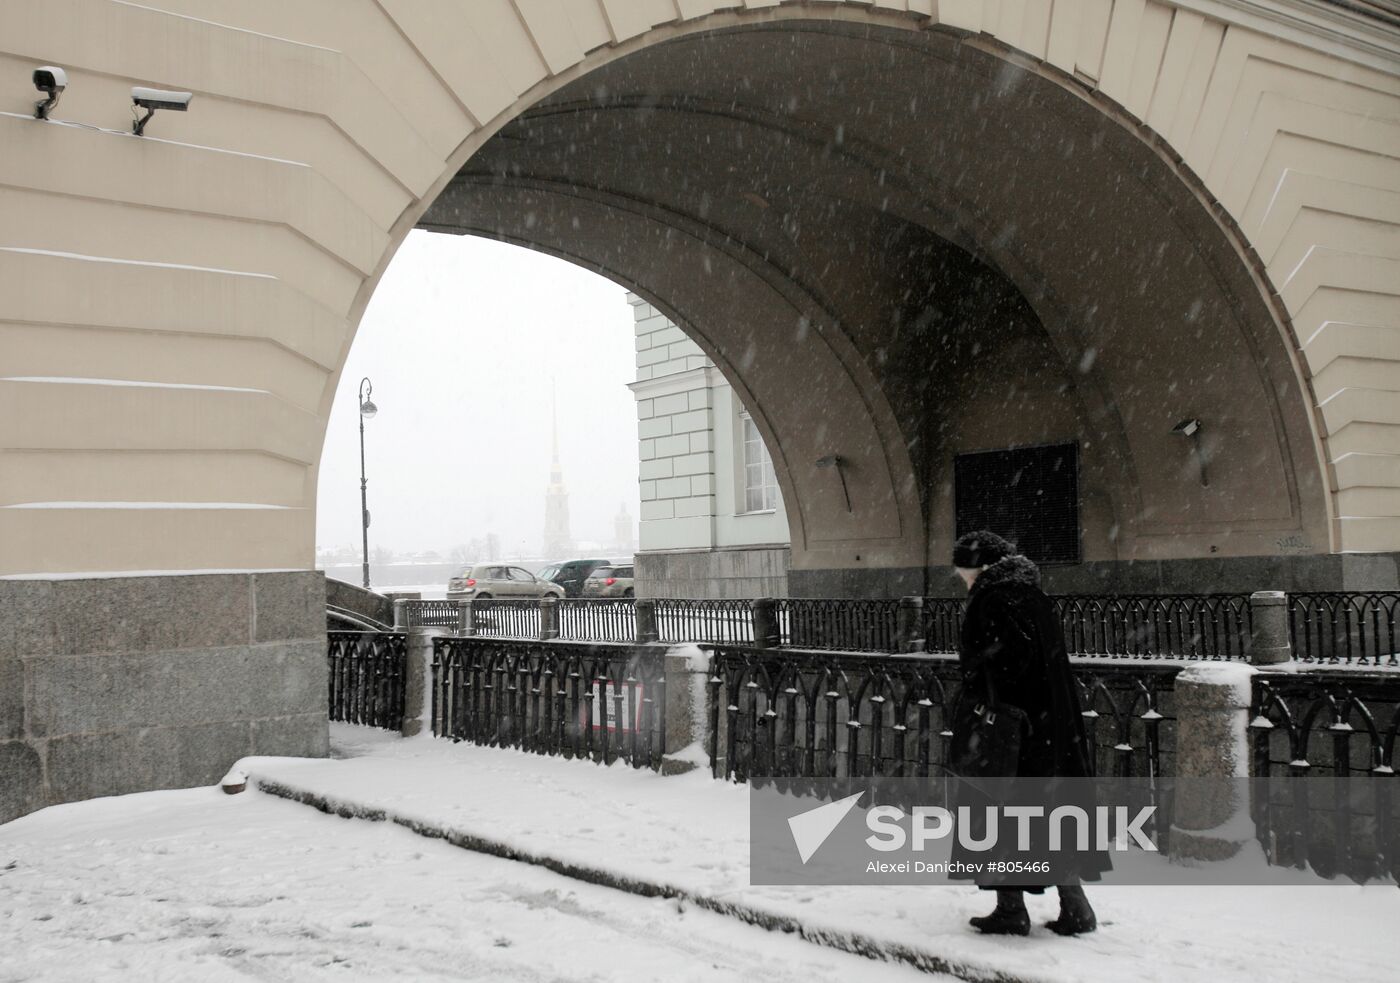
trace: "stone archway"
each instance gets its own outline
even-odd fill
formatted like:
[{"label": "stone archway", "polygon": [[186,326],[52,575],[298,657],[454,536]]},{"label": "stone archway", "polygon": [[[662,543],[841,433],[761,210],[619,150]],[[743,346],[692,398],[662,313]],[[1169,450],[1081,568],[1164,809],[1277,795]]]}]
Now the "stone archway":
[{"label": "stone archway", "polygon": [[[1290,330],[1248,245],[1210,210],[1198,182],[1109,105],[1093,103],[1045,70],[935,34],[771,17],[760,25],[693,32],[610,62],[537,99],[472,154],[420,220],[424,227],[496,237],[571,258],[643,293],[691,333],[742,392],[774,451],[794,539],[794,571],[810,592],[923,590],[924,568],[942,563],[951,534],[950,457],[960,451],[1068,440],[1084,447],[1085,561],[1108,563],[1277,554],[1283,541],[1322,550],[1329,541],[1326,483]],[[1211,485],[1196,486],[1192,449],[1170,431],[1185,416],[1205,419]],[[817,460],[835,452],[847,462],[854,487],[850,512]],[[802,63],[824,66],[819,81],[795,82]]]},{"label": "stone archway", "polygon": [[[1388,326],[1400,315],[1383,156],[1400,118],[1394,29],[1346,10],[1291,21],[1265,0],[1249,11],[1118,2],[1085,13],[946,3],[729,5],[703,2],[301,3],[170,0],[165,9],[65,0],[67,16],[22,7],[5,12],[8,69],[62,61],[74,80],[53,123],[34,122],[20,86],[4,105],[5,305],[0,315],[14,360],[0,400],[43,421],[8,434],[1,520],[5,573],[295,568],[310,565],[316,466],[335,378],[361,312],[395,246],[469,162],[561,98],[589,76],[678,56],[654,75],[701,82],[679,90],[691,115],[735,99],[696,57],[744,58],[738,38],[802,37],[789,73],[837,101],[820,114],[752,98],[724,125],[830,145],[837,116],[849,123],[822,173],[864,172],[862,194],[812,194],[785,210],[804,228],[853,224],[909,255],[949,242],[1011,284],[1041,322],[1032,358],[1061,360],[1075,395],[1056,410],[1127,464],[1099,467],[1106,490],[1089,496],[1115,541],[1086,544],[1086,556],[1130,558],[1379,551],[1400,547],[1393,392],[1385,372],[1400,356]],[[812,448],[783,450],[803,537],[823,545],[803,565],[847,570],[861,542],[883,570],[922,568],[948,532],[925,424],[870,388],[870,373],[891,386],[890,347],[867,331],[921,312],[834,306],[793,257],[777,256],[767,293],[811,298],[813,331],[830,338],[862,403],[839,422],[865,417],[884,462],[864,469],[866,499],[892,508],[884,527],[828,513],[820,476],[800,474]],[[884,90],[859,92],[874,68],[824,56],[832,44],[866,44],[876,31],[898,91],[912,76],[957,79],[914,108],[919,119],[972,120],[988,140],[930,145],[935,128],[869,140],[870,109],[902,113]],[[1248,460],[1206,500],[1184,494],[1184,446],[1159,440],[1161,421],[1193,378],[1215,387],[1197,413],[1213,435],[1249,431],[1248,449],[1216,447],[1221,460]],[[1129,365],[1085,331],[1096,323],[1115,335],[1188,322],[1212,327],[1200,340],[1177,332],[1171,372]],[[139,83],[194,89],[199,108],[134,140],[121,116],[128,86]],[[1038,249],[1069,234],[1046,226],[1056,215],[1082,220],[1100,201],[1107,235],[1071,235],[1073,250]],[[676,291],[638,282],[718,351],[714,315],[682,310]],[[1034,166],[1073,144],[1079,161],[1115,158],[1117,168],[1063,167],[1053,187],[1038,182]],[[1109,311],[1084,299],[1109,281],[1129,301],[1135,276],[1153,302]],[[1011,215],[988,196],[985,166],[994,137],[1011,157],[999,163]],[[1132,213],[1177,244],[1133,256]],[[752,387],[770,442],[787,444],[776,404]],[[1237,409],[1211,372],[1220,366],[1253,397]],[[882,265],[885,292],[909,290],[908,274]],[[777,62],[736,77],[771,84]],[[694,215],[693,203],[655,201],[647,207]],[[646,108],[594,103],[622,120]],[[1193,312],[1196,283],[1210,283],[1212,299]],[[739,249],[733,218],[713,223]],[[941,169],[908,159],[914,145]]]}]

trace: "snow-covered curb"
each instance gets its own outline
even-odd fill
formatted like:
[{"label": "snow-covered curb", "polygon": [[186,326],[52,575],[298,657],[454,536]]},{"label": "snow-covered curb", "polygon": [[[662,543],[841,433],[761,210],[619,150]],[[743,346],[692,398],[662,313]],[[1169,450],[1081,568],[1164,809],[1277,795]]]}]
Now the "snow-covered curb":
[{"label": "snow-covered curb", "polygon": [[256,774],[256,759],[244,759],[255,787],[263,792],[314,807],[323,812],[347,818],[393,822],[425,837],[439,839],[464,849],[539,866],[568,877],[646,897],[662,897],[738,919],[769,930],[793,934],[813,943],[873,959],[905,963],[925,972],[947,974],[964,980],[995,983],[1028,983],[1024,974],[1010,975],[994,968],[950,960],[930,951],[860,933],[816,925],[758,906],[688,889],[659,880],[646,880],[524,849],[479,832],[414,818],[387,808],[363,805],[293,785],[284,779],[274,779]]}]

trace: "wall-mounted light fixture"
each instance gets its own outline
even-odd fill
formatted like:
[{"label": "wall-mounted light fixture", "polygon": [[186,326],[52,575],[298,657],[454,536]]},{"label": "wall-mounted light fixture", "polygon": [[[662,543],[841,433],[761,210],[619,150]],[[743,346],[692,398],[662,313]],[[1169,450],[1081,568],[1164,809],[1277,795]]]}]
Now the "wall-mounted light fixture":
[{"label": "wall-mounted light fixture", "polygon": [[1209,485],[1204,454],[1200,445],[1199,435],[1202,429],[1201,420],[1194,418],[1189,418],[1181,421],[1173,427],[1172,433],[1181,435],[1190,439],[1194,455],[1198,464],[1201,485],[1205,488]]},{"label": "wall-mounted light fixture", "polygon": [[834,468],[839,476],[848,514],[853,511],[844,471],[845,461],[840,455],[828,455],[818,459],[815,463],[819,469]]},{"label": "wall-mounted light fixture", "polygon": [[55,66],[43,66],[33,71],[32,80],[36,89],[46,95],[46,99],[36,102],[34,113],[36,119],[47,120],[51,111],[57,104],[67,84],[66,70]]},{"label": "wall-mounted light fixture", "polygon": [[146,109],[145,115],[133,120],[133,133],[139,136],[143,135],[145,126],[157,110],[162,109],[182,112],[187,111],[193,94],[188,92],[162,90],[138,86],[131,89],[131,96],[134,107]]}]

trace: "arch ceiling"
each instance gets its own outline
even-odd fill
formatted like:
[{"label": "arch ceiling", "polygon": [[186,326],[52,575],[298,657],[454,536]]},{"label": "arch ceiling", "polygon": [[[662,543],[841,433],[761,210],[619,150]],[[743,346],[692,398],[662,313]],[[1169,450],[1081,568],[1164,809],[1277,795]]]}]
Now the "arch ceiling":
[{"label": "arch ceiling", "polygon": [[[773,447],[794,534],[795,567],[915,566],[943,562],[952,523],[938,497],[954,451],[1068,438],[1084,442],[1086,488],[1106,503],[1095,519],[1110,529],[1087,546],[1091,560],[1269,552],[1279,535],[1327,542],[1325,484],[1288,333],[1261,289],[1253,259],[1169,158],[1112,114],[1030,70],[936,34],[786,21],[691,35],[643,50],[578,78],[520,114],[468,160],[421,220],[424,227],[493,236],[563,255],[602,271],[653,300],[696,337],[741,391]],[[1205,420],[1211,486],[1197,484],[1191,448],[1170,429],[1193,415]],[[1042,429],[1035,387],[1069,406],[1069,415]],[[848,463],[852,510],[831,473],[814,463],[833,453]],[[1022,416],[1021,425],[989,432],[977,414]],[[1049,360],[1027,378],[1025,359]]]}]

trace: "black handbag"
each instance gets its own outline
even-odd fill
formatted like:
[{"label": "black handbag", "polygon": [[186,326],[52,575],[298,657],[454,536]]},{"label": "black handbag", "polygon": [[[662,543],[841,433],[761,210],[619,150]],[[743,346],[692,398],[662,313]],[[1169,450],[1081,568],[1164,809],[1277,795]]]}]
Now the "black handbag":
[{"label": "black handbag", "polygon": [[985,696],[980,698],[965,686],[955,710],[947,770],[958,776],[973,778],[1011,777],[1017,774],[1022,742],[1028,727],[1028,716],[1020,708],[997,702],[990,675],[985,675]]}]

